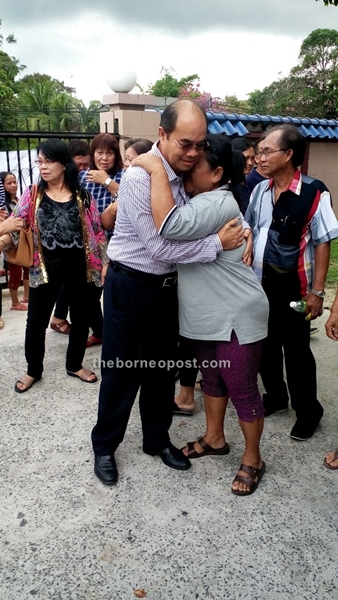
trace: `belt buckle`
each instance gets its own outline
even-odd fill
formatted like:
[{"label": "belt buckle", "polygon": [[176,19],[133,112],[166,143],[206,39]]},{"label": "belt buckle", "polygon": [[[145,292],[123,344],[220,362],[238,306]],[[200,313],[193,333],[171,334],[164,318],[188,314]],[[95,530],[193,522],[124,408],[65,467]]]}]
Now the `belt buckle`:
[{"label": "belt buckle", "polygon": [[162,287],[170,287],[170,286],[175,284],[177,279],[176,277],[167,277],[163,282]]}]

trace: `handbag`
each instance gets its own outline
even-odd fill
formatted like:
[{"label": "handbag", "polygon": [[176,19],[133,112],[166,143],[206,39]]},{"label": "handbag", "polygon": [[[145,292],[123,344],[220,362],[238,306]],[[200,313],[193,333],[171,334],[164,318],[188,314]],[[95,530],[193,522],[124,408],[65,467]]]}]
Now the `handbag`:
[{"label": "handbag", "polygon": [[32,227],[34,222],[35,208],[38,189],[37,185],[33,183],[30,193],[30,204],[26,231],[22,229],[19,233],[19,243],[14,247],[6,250],[6,259],[9,263],[24,267],[31,267],[33,264],[34,248]]}]

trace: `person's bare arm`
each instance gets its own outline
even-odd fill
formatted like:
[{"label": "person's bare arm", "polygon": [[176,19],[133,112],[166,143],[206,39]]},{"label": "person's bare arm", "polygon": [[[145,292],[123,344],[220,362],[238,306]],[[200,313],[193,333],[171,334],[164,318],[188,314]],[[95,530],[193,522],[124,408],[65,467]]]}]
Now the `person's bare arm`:
[{"label": "person's bare arm", "polygon": [[[317,245],[314,252],[315,260],[315,273],[312,288],[318,291],[324,290],[329,263],[330,255],[330,242],[325,242],[325,243]],[[311,319],[314,319],[321,315],[323,311],[323,299],[310,292],[305,296],[308,312],[311,313]]]},{"label": "person's bare arm", "polygon": [[[87,176],[87,182],[92,182],[97,183],[101,185],[104,185],[106,180],[111,177],[110,176],[106,171],[102,170],[89,170]],[[119,184],[114,181],[113,179],[107,187],[108,191],[113,195],[114,195],[118,192],[119,188]]]},{"label": "person's bare arm", "polygon": [[330,316],[325,325],[326,334],[329,338],[335,341],[338,341],[338,288],[336,294],[333,304],[330,309]]},{"label": "person's bare arm", "polygon": [[118,201],[116,201],[112,203],[102,212],[101,219],[102,226],[105,230],[110,231],[114,228],[115,225],[118,206]]}]

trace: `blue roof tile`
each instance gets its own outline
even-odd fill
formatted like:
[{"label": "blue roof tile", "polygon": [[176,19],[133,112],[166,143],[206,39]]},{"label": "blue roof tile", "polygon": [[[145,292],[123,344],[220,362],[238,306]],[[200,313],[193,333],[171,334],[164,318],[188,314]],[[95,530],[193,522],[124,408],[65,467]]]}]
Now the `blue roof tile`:
[{"label": "blue roof tile", "polygon": [[287,117],[264,115],[254,115],[231,113],[219,113],[207,112],[208,126],[209,133],[225,133],[230,136],[238,135],[243,136],[250,132],[245,125],[257,125],[261,124],[265,127],[270,124],[286,123],[290,123],[299,127],[304,136],[315,139],[338,139],[338,120],[332,120],[312,118]]}]

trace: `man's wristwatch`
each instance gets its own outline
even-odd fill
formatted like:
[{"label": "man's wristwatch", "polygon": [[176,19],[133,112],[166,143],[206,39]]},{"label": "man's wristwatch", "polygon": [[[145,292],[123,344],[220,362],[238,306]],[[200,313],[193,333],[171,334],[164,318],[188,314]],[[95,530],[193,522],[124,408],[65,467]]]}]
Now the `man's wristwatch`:
[{"label": "man's wristwatch", "polygon": [[326,294],[325,295],[325,291],[321,290],[319,291],[312,288],[310,289],[311,293],[322,299],[324,298]]},{"label": "man's wristwatch", "polygon": [[104,183],[104,185],[107,189],[112,181],[112,177],[111,179],[110,177],[106,179]]}]

